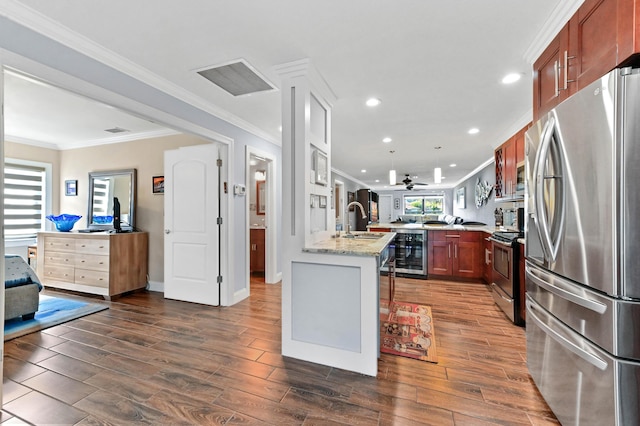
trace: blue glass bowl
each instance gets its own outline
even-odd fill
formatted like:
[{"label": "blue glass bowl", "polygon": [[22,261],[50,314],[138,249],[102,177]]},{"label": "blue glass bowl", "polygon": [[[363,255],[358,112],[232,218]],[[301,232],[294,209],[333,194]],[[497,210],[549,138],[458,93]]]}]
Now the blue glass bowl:
[{"label": "blue glass bowl", "polygon": [[67,214],[62,214],[57,216],[51,215],[46,216],[47,219],[53,222],[57,230],[63,232],[67,232],[71,230],[75,224],[82,216]]},{"label": "blue glass bowl", "polygon": [[113,222],[113,216],[109,215],[94,215],[93,218],[93,223],[96,224],[108,224]]}]

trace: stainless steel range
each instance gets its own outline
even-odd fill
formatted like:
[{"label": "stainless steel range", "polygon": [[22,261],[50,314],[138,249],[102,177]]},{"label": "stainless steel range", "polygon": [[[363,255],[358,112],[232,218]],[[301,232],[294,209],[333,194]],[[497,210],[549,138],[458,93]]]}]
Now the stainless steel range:
[{"label": "stainless steel range", "polygon": [[518,325],[523,325],[521,311],[525,308],[520,303],[518,296],[520,292],[520,286],[525,284],[519,282],[518,275],[519,250],[516,248],[517,239],[524,237],[523,233],[514,231],[500,231],[493,233],[489,239],[492,243],[492,254],[493,258],[492,267],[492,281],[491,283],[492,295],[497,304],[508,317],[512,321]]}]

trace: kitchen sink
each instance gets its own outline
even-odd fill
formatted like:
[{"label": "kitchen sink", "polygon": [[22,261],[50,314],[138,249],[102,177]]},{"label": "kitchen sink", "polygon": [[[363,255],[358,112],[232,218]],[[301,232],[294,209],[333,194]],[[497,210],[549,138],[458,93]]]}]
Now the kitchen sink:
[{"label": "kitchen sink", "polygon": [[357,234],[346,234],[341,237],[343,238],[364,239],[378,239],[386,235],[386,233],[361,233]]}]

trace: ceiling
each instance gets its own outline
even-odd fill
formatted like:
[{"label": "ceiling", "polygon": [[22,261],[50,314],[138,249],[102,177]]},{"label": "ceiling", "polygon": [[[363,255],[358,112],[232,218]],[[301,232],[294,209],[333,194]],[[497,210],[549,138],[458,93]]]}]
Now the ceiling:
[{"label": "ceiling", "polygon": [[[405,172],[434,188],[453,185],[493,157],[493,149],[531,120],[532,94],[531,55],[537,55],[536,46],[550,25],[564,24],[552,18],[563,6],[561,0],[451,0],[447,1],[329,0],[320,1],[272,0],[193,0],[187,3],[164,0],[90,2],[79,0],[23,0],[15,2],[84,40],[89,40],[156,80],[160,79],[229,114],[272,142],[280,144],[281,102],[276,65],[308,58],[337,97],[332,109],[332,166],[372,188],[384,189],[392,163],[401,181]],[[9,75],[6,79],[6,134],[18,141],[52,144],[62,149],[173,133],[157,124],[43,84]],[[197,74],[199,70],[243,59],[277,88],[244,96],[233,96]],[[433,168],[443,167],[444,185],[433,185]],[[523,77],[509,86],[501,83],[502,76],[515,72]],[[372,96],[382,101],[375,109],[364,104]],[[114,127],[129,130],[118,134],[104,132]],[[467,134],[470,128],[480,129],[476,135]],[[393,139],[389,144],[381,141],[386,137]]]}]

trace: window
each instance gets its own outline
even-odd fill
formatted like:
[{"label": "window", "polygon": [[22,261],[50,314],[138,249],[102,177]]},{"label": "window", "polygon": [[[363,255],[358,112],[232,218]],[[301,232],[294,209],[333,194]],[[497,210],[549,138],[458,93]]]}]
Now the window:
[{"label": "window", "polygon": [[438,214],[443,213],[444,199],[444,195],[428,195],[424,196],[404,196],[404,214],[409,215]]},{"label": "window", "polygon": [[6,240],[11,240],[35,237],[38,231],[44,230],[45,213],[46,175],[46,167],[32,164],[20,164],[6,159],[4,170],[4,235]]}]

